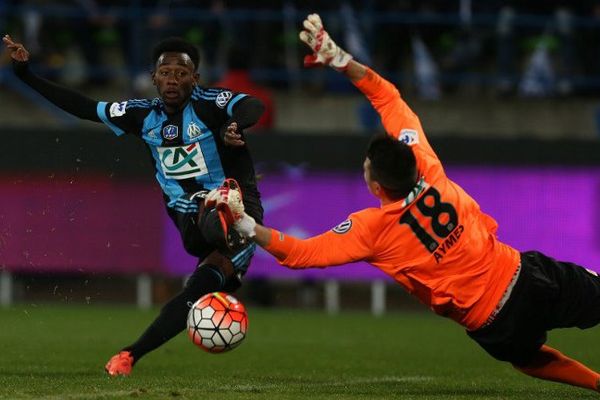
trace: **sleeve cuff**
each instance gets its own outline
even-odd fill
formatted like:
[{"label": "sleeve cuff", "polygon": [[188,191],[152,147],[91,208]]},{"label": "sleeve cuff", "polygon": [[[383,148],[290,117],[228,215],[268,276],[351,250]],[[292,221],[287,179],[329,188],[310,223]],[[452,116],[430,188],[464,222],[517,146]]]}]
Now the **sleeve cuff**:
[{"label": "sleeve cuff", "polygon": [[281,232],[271,228],[271,239],[268,245],[264,249],[276,257],[280,263],[284,263],[285,259],[288,257],[291,252],[294,245],[293,238],[285,235]]},{"label": "sleeve cuff", "polygon": [[248,95],[245,94],[238,94],[230,101],[227,107],[227,113],[230,118],[233,114],[233,109],[234,105]]},{"label": "sleeve cuff", "polygon": [[353,84],[363,93],[368,96],[375,94],[380,89],[380,85],[381,77],[375,72],[371,68],[367,68],[366,74],[360,79],[356,81],[353,81]]}]

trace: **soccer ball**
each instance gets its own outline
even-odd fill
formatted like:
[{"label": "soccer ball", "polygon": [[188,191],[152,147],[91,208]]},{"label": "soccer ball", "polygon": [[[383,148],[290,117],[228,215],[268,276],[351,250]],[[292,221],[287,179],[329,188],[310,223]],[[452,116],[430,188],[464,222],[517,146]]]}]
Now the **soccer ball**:
[{"label": "soccer ball", "polygon": [[241,302],[231,295],[223,292],[216,292],[206,294],[193,304],[188,314],[187,325],[188,334],[193,343],[205,351],[212,353],[219,353],[231,350],[239,345],[246,336],[248,324],[248,319],[245,307]]}]

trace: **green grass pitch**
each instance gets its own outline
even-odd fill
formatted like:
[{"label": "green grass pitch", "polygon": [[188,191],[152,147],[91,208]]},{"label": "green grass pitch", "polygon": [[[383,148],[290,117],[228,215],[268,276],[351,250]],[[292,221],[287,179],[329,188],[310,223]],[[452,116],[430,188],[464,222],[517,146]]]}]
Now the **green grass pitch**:
[{"label": "green grass pitch", "polygon": [[[0,310],[0,399],[245,399],[591,399],[600,397],[592,392],[564,385],[532,379],[517,372],[508,365],[494,361],[466,336],[460,327],[452,322],[426,313],[392,313],[376,318],[367,313],[345,312],[334,317],[315,311],[249,309],[249,332],[246,341],[231,353],[216,355],[208,354],[193,346],[186,335],[181,335],[140,361],[128,378],[108,378],[102,366],[117,349],[133,340],[154,316],[157,310],[141,311],[132,307],[24,305]],[[564,330],[551,333],[549,343],[596,369],[600,369],[600,330],[596,328],[588,331]]]}]

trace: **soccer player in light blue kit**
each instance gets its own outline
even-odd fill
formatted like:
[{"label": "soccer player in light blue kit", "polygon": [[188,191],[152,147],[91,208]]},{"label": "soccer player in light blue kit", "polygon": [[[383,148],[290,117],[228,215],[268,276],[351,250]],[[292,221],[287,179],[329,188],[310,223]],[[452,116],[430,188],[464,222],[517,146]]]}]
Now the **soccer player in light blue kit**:
[{"label": "soccer player in light blue kit", "polygon": [[184,330],[189,306],[204,294],[221,290],[231,292],[238,288],[254,254],[255,244],[244,240],[234,231],[227,232],[224,216],[213,208],[204,207],[203,194],[222,185],[226,177],[235,179],[244,193],[244,204],[248,213],[261,222],[263,213],[252,160],[244,139],[243,130],[255,124],[263,113],[264,107],[258,99],[222,88],[204,88],[199,85],[199,52],[193,45],[179,38],[168,38],[154,47],[152,80],[159,96],[153,99],[131,100],[112,102],[96,101],[76,92],[43,79],[29,70],[29,54],[22,44],[14,42],[9,35],[4,35],[3,40],[13,61],[14,71],[19,78],[51,102],[76,117],[105,124],[117,135],[132,134],[141,139],[148,149],[154,162],[155,176],[162,190],[168,214],[179,230],[184,247],[189,254],[198,257],[198,264],[182,291],[165,305],[158,316],[135,343],[125,347],[109,360],[104,370],[110,375],[129,375],[134,364],[143,356]]}]

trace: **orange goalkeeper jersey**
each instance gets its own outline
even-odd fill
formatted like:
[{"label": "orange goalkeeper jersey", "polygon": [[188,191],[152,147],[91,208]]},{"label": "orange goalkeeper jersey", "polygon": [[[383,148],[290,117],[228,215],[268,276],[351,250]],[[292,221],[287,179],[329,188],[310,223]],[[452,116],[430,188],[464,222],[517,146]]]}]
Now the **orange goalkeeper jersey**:
[{"label": "orange goalkeeper jersey", "polygon": [[447,177],[439,160],[426,139],[418,118],[403,100],[396,87],[368,68],[367,75],[355,83],[379,113],[387,133],[412,147],[416,158],[420,179],[414,190],[405,199],[377,208],[368,208],[351,214],[348,219],[329,231],[303,241],[273,230],[270,244],[266,249],[275,255],[280,263],[291,268],[306,268],[345,264],[357,261],[366,261],[383,271],[438,314],[451,318],[470,330],[480,328],[492,313],[505,292],[520,262],[519,252],[498,240],[496,236],[497,222],[481,211],[479,205],[460,187]]}]

